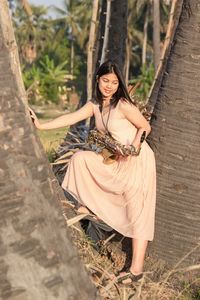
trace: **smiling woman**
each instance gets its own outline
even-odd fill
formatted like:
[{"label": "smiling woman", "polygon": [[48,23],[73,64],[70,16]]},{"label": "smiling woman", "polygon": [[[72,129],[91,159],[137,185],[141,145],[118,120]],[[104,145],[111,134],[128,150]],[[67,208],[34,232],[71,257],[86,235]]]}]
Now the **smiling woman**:
[{"label": "smiling woman", "polygon": [[94,115],[97,130],[103,135],[108,134],[119,144],[126,149],[131,151],[124,153],[118,151],[116,157],[111,164],[106,164],[100,152],[86,151],[78,151],[72,157],[69,163],[68,169],[62,184],[63,189],[74,196],[79,204],[77,208],[79,212],[88,212],[92,211],[95,215],[111,227],[125,236],[132,238],[133,244],[133,255],[129,273],[125,274],[131,281],[138,280],[142,277],[144,259],[148,240],[153,240],[154,229],[155,195],[156,191],[155,186],[156,181],[155,172],[155,164],[154,155],[151,149],[145,141],[141,144],[141,138],[148,135],[151,129],[149,124],[134,104],[130,98],[120,70],[117,64],[112,61],[108,61],[102,64],[95,75],[94,98],[81,108],[75,112],[64,115],[49,122],[41,124],[31,110],[31,113],[36,127],[40,129],[50,129],[68,126]]}]

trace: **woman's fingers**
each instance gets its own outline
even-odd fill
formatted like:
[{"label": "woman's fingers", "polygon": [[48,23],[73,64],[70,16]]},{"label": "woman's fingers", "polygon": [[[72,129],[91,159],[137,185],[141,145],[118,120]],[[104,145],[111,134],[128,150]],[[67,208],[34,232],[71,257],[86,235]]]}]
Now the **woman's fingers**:
[{"label": "woman's fingers", "polygon": [[37,117],[34,111],[29,107],[28,107],[31,119],[34,124],[38,129],[39,127],[39,122]]},{"label": "woman's fingers", "polygon": [[33,110],[29,107],[28,107],[30,115],[32,119],[36,119],[37,118]]}]

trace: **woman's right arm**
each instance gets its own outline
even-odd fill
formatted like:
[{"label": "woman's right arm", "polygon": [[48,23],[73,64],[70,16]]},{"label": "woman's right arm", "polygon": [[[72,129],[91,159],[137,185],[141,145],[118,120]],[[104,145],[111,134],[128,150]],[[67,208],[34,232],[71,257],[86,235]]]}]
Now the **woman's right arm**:
[{"label": "woman's right arm", "polygon": [[93,114],[93,105],[91,101],[90,101],[83,106],[83,107],[76,111],[71,113],[69,113],[54,119],[54,120],[44,123],[41,124],[38,119],[34,112],[29,108],[30,113],[33,120],[33,122],[36,127],[37,128],[41,130],[47,130],[54,129],[58,128],[65,127],[72,125],[78,122],[88,118],[92,116]]}]

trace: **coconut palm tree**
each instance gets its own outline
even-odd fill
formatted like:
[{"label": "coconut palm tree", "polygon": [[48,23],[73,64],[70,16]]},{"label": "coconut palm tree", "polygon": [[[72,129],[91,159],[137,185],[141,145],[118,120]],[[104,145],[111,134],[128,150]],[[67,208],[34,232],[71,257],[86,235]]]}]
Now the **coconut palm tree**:
[{"label": "coconut palm tree", "polygon": [[13,14],[13,20],[15,31],[16,36],[19,47],[20,57],[21,62],[32,64],[40,55],[44,48],[47,40],[53,35],[53,30],[50,25],[50,22],[46,19],[47,13],[47,8],[43,6],[32,6],[30,7],[32,14],[31,16],[27,14],[27,12],[22,8],[21,3],[17,6]]},{"label": "coconut palm tree", "polygon": [[92,97],[92,86],[94,67],[94,50],[96,38],[97,30],[97,22],[99,6],[99,0],[94,0],[93,2],[92,13],[92,17],[91,21],[89,39],[88,44],[87,63],[87,100],[90,100]]},{"label": "coconut palm tree", "polygon": [[0,0],[0,42],[1,46],[0,57],[0,102],[1,124],[0,136],[1,142],[0,183],[1,187],[0,194],[0,229],[1,259],[0,284],[1,298],[20,299],[38,299],[42,300],[51,299],[99,299],[94,288],[88,279],[86,273],[81,265],[76,252],[72,246],[66,227],[53,191],[53,184],[55,180],[52,176],[41,146],[31,124],[29,115],[25,107],[25,93],[20,72],[17,48],[12,28],[7,0]]},{"label": "coconut palm tree", "polygon": [[107,0],[103,0],[101,7],[100,21],[97,50],[98,54],[96,60],[96,64],[98,68],[99,64],[108,59],[113,59],[118,62],[119,65],[123,70],[124,68],[126,53],[126,48],[127,26],[128,1],[123,1],[117,0],[113,1]]},{"label": "coconut palm tree", "polygon": [[91,1],[88,0],[83,2],[79,0],[73,1],[75,0],[63,0],[63,8],[59,8],[54,5],[54,9],[60,16],[60,18],[56,19],[54,23],[62,23],[61,31],[63,32],[63,37],[67,37],[71,42],[71,60],[70,58],[71,64],[70,68],[71,70],[71,74],[75,73],[74,72],[75,47],[75,45],[78,44],[79,48],[83,50],[86,54],[85,46],[89,36],[89,28],[91,17]]},{"label": "coconut palm tree", "polygon": [[150,99],[151,104],[156,102],[153,113],[152,122],[152,133],[150,137],[151,143],[156,155],[158,179],[156,226],[156,236],[152,248],[153,252],[166,261],[170,263],[177,261],[191,251],[190,255],[184,260],[184,263],[194,262],[199,262],[199,248],[197,251],[200,235],[200,208],[199,204],[200,184],[200,158],[199,154],[200,142],[199,134],[200,126],[199,111],[200,113],[200,87],[198,81],[200,74],[199,42],[200,40],[199,22],[200,16],[200,6],[198,0],[185,0],[181,1],[177,1],[178,5],[176,9],[177,13],[174,19],[178,22],[175,33],[168,56],[166,66],[158,80]]},{"label": "coconut palm tree", "polygon": [[126,57],[126,48],[127,30],[127,26],[128,4],[128,0],[121,1],[119,0],[114,0],[116,1],[111,1],[111,13],[110,26],[109,35],[108,50],[109,50],[108,54],[108,58],[111,58],[116,60],[121,68],[124,72],[125,74],[125,68],[124,68]]},{"label": "coconut palm tree", "polygon": [[[128,7],[128,30],[127,51],[129,59],[127,59],[127,65],[131,65],[127,69],[127,80],[130,77],[135,76],[135,71],[137,74],[141,65],[149,65],[153,60],[153,55],[154,51],[153,44],[153,24],[156,22],[153,22],[153,2],[148,0],[129,0]],[[162,0],[164,1],[160,1],[160,24],[157,28],[157,36],[160,35],[161,37],[161,42],[165,37],[167,27],[169,15],[169,2]],[[158,47],[162,46],[162,41],[160,46]],[[128,74],[130,70],[130,75]]]},{"label": "coconut palm tree", "polygon": [[160,59],[160,0],[153,0],[153,40],[154,58],[154,64],[155,70],[157,69]]}]

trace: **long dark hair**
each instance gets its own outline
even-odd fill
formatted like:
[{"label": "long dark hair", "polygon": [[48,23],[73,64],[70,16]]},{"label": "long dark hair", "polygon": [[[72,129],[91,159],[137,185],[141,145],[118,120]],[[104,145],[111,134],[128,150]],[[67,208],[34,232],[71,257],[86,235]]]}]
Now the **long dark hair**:
[{"label": "long dark hair", "polygon": [[112,97],[111,104],[115,107],[121,98],[123,98],[125,102],[126,101],[132,104],[134,104],[129,95],[124,79],[120,70],[118,66],[114,61],[110,60],[108,60],[101,65],[97,71],[94,78],[94,87],[93,98],[95,102],[102,106],[103,100],[103,98],[101,93],[99,89],[98,81],[98,77],[99,78],[104,75],[110,73],[114,73],[117,77],[119,82],[119,86],[116,92]]}]

